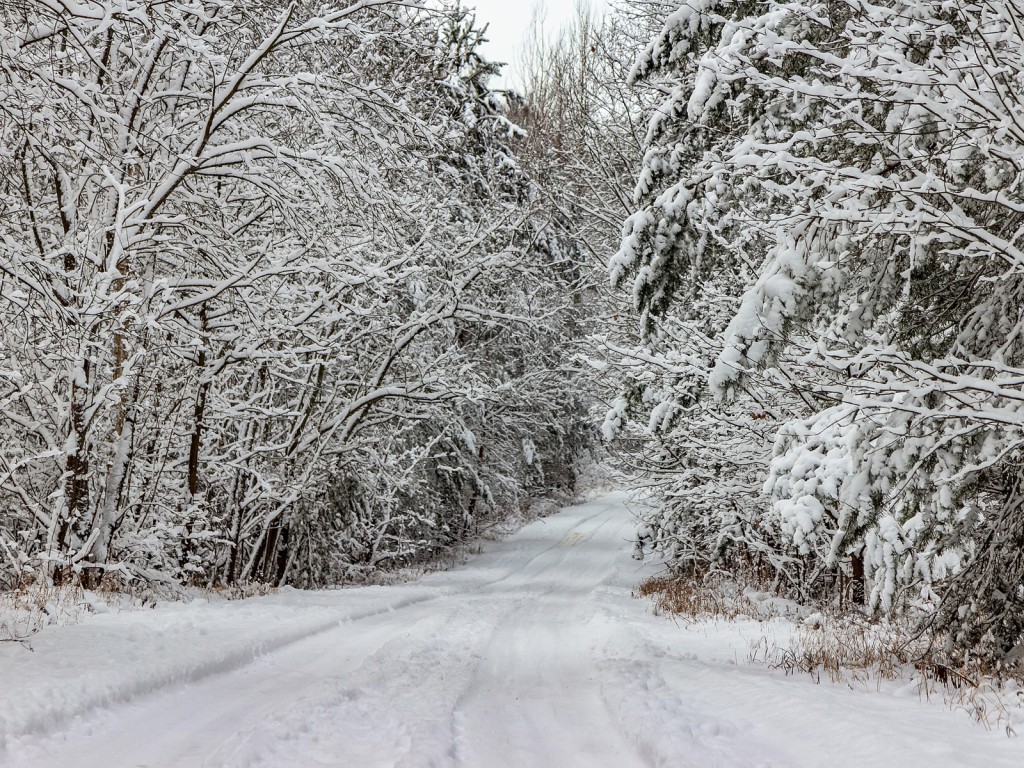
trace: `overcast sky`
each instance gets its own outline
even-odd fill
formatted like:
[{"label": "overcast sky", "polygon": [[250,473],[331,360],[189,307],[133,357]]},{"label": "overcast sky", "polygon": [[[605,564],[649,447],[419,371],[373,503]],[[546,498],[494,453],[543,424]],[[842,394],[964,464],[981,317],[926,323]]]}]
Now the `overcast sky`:
[{"label": "overcast sky", "polygon": [[[516,81],[509,70],[516,62],[515,54],[528,30],[536,0],[463,0],[466,5],[476,7],[478,22],[488,25],[487,35],[489,41],[483,50],[486,57],[494,61],[507,62],[503,78],[504,84],[509,85]],[[544,0],[545,12],[545,29],[553,35],[574,16],[577,0]],[[602,7],[605,0],[590,0],[591,7]]]}]

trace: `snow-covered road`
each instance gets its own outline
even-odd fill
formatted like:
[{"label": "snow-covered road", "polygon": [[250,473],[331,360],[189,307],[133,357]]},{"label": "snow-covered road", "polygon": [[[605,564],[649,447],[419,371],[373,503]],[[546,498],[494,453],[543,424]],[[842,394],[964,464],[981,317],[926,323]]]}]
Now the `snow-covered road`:
[{"label": "snow-covered road", "polygon": [[453,571],[428,575],[415,584],[308,593],[292,591],[238,603],[192,604],[94,617],[79,627],[47,629],[34,643],[34,654],[9,644],[0,650],[0,763],[18,767],[219,766],[478,766],[482,768],[680,766],[852,766],[1024,766],[1023,742],[986,731],[939,702],[813,682],[745,663],[753,631],[751,623],[684,627],[650,614],[648,604],[629,595],[648,571],[630,558],[632,521],[625,495],[611,495],[534,523]]}]

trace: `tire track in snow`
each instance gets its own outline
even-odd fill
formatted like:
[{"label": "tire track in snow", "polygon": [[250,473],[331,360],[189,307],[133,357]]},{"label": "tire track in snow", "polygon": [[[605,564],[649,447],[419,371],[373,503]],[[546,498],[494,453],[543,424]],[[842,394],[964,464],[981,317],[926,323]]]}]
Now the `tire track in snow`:
[{"label": "tire track in snow", "polygon": [[[616,528],[598,537],[613,520],[614,509],[610,504],[575,526],[537,568],[520,570],[530,588],[530,599],[506,619],[505,626],[495,633],[454,713],[456,739],[453,751],[457,764],[471,767],[609,765],[624,768],[648,764],[630,742],[622,739],[601,702],[594,676],[593,662],[586,650],[585,621],[596,608],[594,595],[600,592],[608,576],[608,559],[602,549],[618,549],[622,543],[622,532]],[[576,547],[585,540],[591,547]]]},{"label": "tire track in snow", "polygon": [[[145,667],[128,676],[73,679],[64,683],[50,695],[38,691],[32,706],[27,706],[24,698],[14,697],[7,703],[0,699],[0,760],[4,756],[9,742],[57,730],[76,719],[84,717],[97,710],[125,704],[157,694],[181,684],[197,683],[241,670],[270,655],[335,629],[415,606],[494,586],[508,581],[559,546],[557,539],[525,561],[504,563],[500,558],[494,566],[505,571],[498,578],[486,580],[481,584],[462,584],[456,578],[445,584],[447,573],[439,573],[415,583],[397,586],[391,589],[415,591],[410,595],[401,595],[396,599],[386,592],[384,603],[367,609],[354,611],[344,603],[345,590],[338,590],[339,609],[329,618],[311,624],[307,623],[250,640],[243,639],[233,647],[221,650],[213,655],[150,659]],[[473,561],[486,560],[486,555],[477,557],[458,570],[472,573]],[[145,611],[134,615],[141,621],[146,620]],[[73,696],[66,695],[68,685],[76,689]],[[504,541],[495,548],[500,552]]]},{"label": "tire track in snow", "polygon": [[[451,714],[472,673],[471,661],[505,615],[515,608],[513,600],[486,603],[459,595],[442,611],[419,617],[404,634],[398,634],[368,656],[350,675],[332,681],[319,693],[272,724],[255,748],[237,752],[233,759],[222,763],[226,768],[291,765],[324,765],[344,753],[346,764],[362,766],[447,766],[452,764],[453,724]],[[314,727],[323,722],[333,723],[331,728]],[[394,616],[396,634],[400,620]]]},{"label": "tire track in snow", "polygon": [[710,768],[718,766],[743,766],[747,768],[791,768],[798,764],[791,755],[781,753],[774,745],[763,743],[750,735],[750,724],[732,720],[701,701],[688,699],[668,684],[662,665],[666,653],[653,647],[626,617],[615,616],[609,612],[595,617],[591,625],[594,639],[591,650],[597,660],[602,698],[612,720],[648,759],[651,765],[667,768]]},{"label": "tire track in snow", "polygon": [[[142,766],[161,768],[268,766],[279,768],[345,767],[584,768],[649,766],[743,768],[759,765],[850,768],[896,764],[925,768],[1021,766],[1019,743],[984,732],[941,706],[795,679],[732,661],[759,627],[746,624],[679,626],[651,615],[629,594],[644,574],[629,556],[630,519],[622,496],[572,509],[527,528],[453,571],[426,576],[418,585],[323,593],[285,593],[266,603],[250,602],[266,620],[301,619],[307,607],[320,611],[306,626],[347,604],[349,622],[265,654],[233,671],[169,689],[86,715],[43,739],[27,735],[14,741],[11,768]],[[149,630],[171,625],[176,639],[199,618],[224,627],[253,627],[252,611],[188,607],[149,613]],[[38,655],[56,666],[68,658],[85,668],[71,646],[48,641],[66,636],[56,629],[40,642]],[[113,631],[132,624],[127,618],[89,624],[120,649]],[[139,647],[157,658],[162,647],[149,633]],[[198,658],[223,644],[223,636],[202,652],[202,635],[195,637]],[[101,664],[87,678],[100,680]],[[27,698],[26,718],[35,710]]]},{"label": "tire track in snow", "polygon": [[214,679],[196,680],[84,718],[42,744],[22,740],[18,768],[63,765],[74,759],[83,768],[94,768],[111,763],[156,766],[299,766],[324,765],[394,766],[611,765],[622,768],[647,764],[631,743],[620,735],[602,701],[594,661],[587,648],[586,627],[607,588],[610,567],[625,546],[630,521],[614,503],[605,502],[569,509],[452,572],[424,577],[414,596],[348,616],[349,621],[293,642]]}]

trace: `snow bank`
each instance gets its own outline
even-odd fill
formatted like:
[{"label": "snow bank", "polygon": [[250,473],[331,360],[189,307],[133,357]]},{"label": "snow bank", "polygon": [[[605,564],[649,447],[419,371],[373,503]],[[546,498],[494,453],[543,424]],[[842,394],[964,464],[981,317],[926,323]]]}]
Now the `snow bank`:
[{"label": "snow bank", "polygon": [[443,592],[411,585],[316,592],[304,592],[285,588],[276,594],[230,602],[196,600],[190,603],[161,603],[153,610],[136,610],[96,615],[75,626],[45,628],[27,644],[0,643],[0,667],[3,671],[3,686],[0,695],[0,757],[9,738],[51,729],[99,707],[128,700],[175,683],[192,681],[236,669],[271,651],[351,621],[442,596]]}]

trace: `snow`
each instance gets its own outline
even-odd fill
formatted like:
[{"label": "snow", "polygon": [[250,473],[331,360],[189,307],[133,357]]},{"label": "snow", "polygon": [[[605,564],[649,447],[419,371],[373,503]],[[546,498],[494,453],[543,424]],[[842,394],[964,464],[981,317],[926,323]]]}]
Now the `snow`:
[{"label": "snow", "polygon": [[531,524],[452,571],[427,575],[415,583],[317,592],[286,591],[245,601],[159,605],[151,610],[103,613],[73,627],[47,627],[32,640],[33,653],[16,644],[0,644],[0,765],[15,767],[144,765],[149,766],[703,766],[858,766],[1018,766],[1024,763],[1024,743],[975,725],[968,716],[902,688],[815,684],[809,676],[792,676],[747,662],[751,643],[762,637],[783,643],[793,626],[787,620],[681,624],[651,614],[648,603],[630,596],[637,583],[659,567],[632,560],[632,504],[624,494],[612,494]]}]

